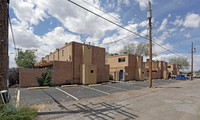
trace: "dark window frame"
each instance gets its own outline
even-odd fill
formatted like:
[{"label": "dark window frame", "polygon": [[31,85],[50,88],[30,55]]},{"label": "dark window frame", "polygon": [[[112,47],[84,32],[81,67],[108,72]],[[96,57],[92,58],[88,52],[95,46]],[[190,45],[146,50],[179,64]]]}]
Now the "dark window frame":
[{"label": "dark window frame", "polygon": [[118,58],[118,62],[125,62],[125,57],[120,57],[122,58]]}]

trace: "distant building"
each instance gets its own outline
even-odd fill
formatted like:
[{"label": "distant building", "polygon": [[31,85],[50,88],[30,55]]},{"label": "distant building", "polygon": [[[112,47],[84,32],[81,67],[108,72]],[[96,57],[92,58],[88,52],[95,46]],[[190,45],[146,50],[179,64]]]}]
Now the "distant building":
[{"label": "distant building", "polygon": [[179,74],[178,67],[176,64],[168,64],[168,67],[167,68],[170,74],[173,75],[178,75]]},{"label": "distant building", "polygon": [[[169,73],[167,67],[168,63],[163,61],[152,61],[152,79],[168,79]],[[145,77],[149,77],[149,61],[148,61],[144,63],[145,65]]]},{"label": "distant building", "polygon": [[[109,80],[109,66],[105,64],[105,48],[103,48],[86,44],[79,43],[75,42],[71,42],[58,49],[57,49],[53,52],[43,58],[37,63],[35,65],[36,68],[43,68],[51,70],[52,84],[56,84],[57,85],[70,83],[83,84],[92,84],[100,82],[104,82]],[[38,81],[36,80],[34,79],[34,81]],[[24,86],[28,86],[30,85],[26,85]],[[22,71],[25,72],[27,71]]]},{"label": "distant building", "polygon": [[143,59],[143,57],[142,56],[138,56],[131,54],[125,54],[121,55],[117,55],[106,57],[106,64],[110,65],[110,72],[109,72],[113,77],[113,79],[118,81],[121,80],[144,80],[145,78]]}]

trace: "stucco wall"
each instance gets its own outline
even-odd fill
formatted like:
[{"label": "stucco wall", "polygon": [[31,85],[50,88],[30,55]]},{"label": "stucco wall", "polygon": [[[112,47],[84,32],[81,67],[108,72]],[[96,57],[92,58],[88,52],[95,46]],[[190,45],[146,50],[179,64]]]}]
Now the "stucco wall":
[{"label": "stucco wall", "polygon": [[54,71],[52,77],[54,77],[54,81],[53,82],[52,80],[53,84],[58,85],[69,83],[71,83],[72,79],[72,62],[56,61],[54,61],[53,64],[53,69]]},{"label": "stucco wall", "polygon": [[[48,71],[47,69],[35,69],[37,68],[33,69],[25,68],[20,68],[19,71],[19,86],[22,87],[35,86],[39,86],[37,79],[37,77],[41,77],[42,74]],[[51,71],[51,75],[53,72],[54,71]]]}]

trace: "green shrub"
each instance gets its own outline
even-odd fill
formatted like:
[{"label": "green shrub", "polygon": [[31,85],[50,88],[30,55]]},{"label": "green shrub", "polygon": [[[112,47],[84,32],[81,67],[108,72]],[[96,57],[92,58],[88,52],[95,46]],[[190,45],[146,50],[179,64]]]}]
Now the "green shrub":
[{"label": "green shrub", "polygon": [[12,105],[11,104],[8,104],[4,105],[0,105],[0,120],[30,120],[34,119],[37,115],[37,110],[35,109],[26,107],[16,108]]},{"label": "green shrub", "polygon": [[113,80],[113,75],[111,74],[109,74],[109,80]]},{"label": "green shrub", "polygon": [[37,78],[38,82],[40,86],[49,86],[51,84],[50,81],[51,77],[50,76],[50,72],[49,71],[47,72],[42,74],[41,78]]}]

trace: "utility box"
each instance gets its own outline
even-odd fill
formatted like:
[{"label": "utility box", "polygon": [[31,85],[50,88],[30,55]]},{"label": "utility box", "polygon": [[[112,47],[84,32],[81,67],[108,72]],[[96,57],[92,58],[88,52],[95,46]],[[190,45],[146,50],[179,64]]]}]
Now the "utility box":
[{"label": "utility box", "polygon": [[82,64],[81,67],[81,83],[84,84],[96,84],[97,82],[97,66],[95,65],[90,65]]}]

